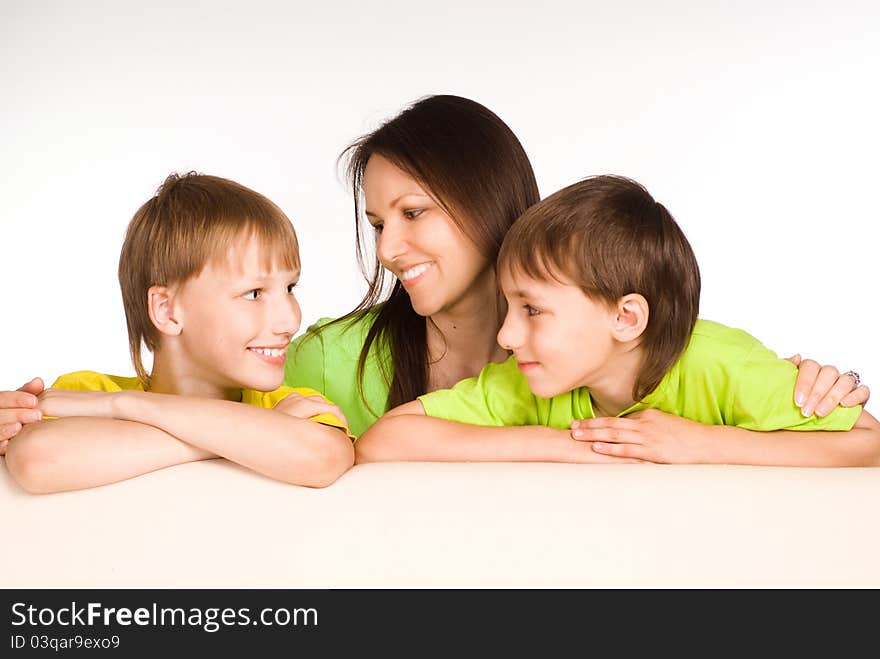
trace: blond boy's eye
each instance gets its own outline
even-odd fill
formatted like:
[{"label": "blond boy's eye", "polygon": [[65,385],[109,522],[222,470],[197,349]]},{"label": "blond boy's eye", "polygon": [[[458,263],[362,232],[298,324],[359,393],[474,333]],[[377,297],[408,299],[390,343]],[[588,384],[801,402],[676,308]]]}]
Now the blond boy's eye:
[{"label": "blond boy's eye", "polygon": [[242,295],[243,298],[249,300],[257,300],[260,296],[260,289],[254,289]]},{"label": "blond boy's eye", "polygon": [[295,291],[294,290],[297,284],[298,283],[292,283],[287,285],[287,293],[292,295]]}]

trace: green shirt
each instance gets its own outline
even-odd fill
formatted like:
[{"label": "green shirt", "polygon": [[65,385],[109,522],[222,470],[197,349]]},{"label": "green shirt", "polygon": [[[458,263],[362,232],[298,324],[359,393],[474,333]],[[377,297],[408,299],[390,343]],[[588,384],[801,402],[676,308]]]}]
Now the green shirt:
[{"label": "green shirt", "polygon": [[390,385],[382,375],[376,355],[376,342],[372,346],[365,365],[364,382],[364,401],[358,389],[357,364],[368,332],[375,318],[375,314],[369,313],[362,318],[335,324],[313,335],[314,329],[328,324],[333,319],[321,318],[302,335],[294,340],[287,353],[284,382],[288,386],[309,387],[321,392],[338,406],[346,416],[352,433],[359,437],[385,411]]},{"label": "green shirt", "polygon": [[[706,320],[698,320],[687,348],[656,388],[641,401],[617,415],[622,416],[643,409],[652,408],[706,424],[736,426],[751,430],[768,431],[781,429],[800,430],[850,430],[860,415],[862,407],[838,408],[824,418],[802,416],[792,397],[798,369],[768,349],[746,332]],[[585,387],[548,399],[534,396],[513,357],[501,364],[488,364],[478,376],[461,381],[450,389],[433,392],[419,397],[428,415],[471,424],[498,426],[543,425],[561,429],[568,428],[573,420],[594,417],[589,390]]]}]

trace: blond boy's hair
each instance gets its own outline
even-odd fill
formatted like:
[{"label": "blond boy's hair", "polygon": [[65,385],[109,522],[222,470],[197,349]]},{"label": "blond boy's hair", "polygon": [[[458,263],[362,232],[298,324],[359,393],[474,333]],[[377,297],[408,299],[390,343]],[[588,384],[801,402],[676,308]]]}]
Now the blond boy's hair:
[{"label": "blond boy's hair", "polygon": [[137,374],[146,389],[151,381],[143,365],[141,351],[142,345],[152,352],[157,348],[160,335],[148,314],[148,291],[151,286],[174,286],[200,274],[208,262],[221,262],[227,258],[229,248],[239,239],[255,239],[261,247],[266,269],[276,266],[298,271],[300,264],[297,238],[291,222],[279,207],[262,195],[231,180],[192,172],[182,175],[173,173],[166,178],[153,197],[139,208],[129,223],[120,256],[118,273],[126,318],[131,358]]},{"label": "blond boy's hair", "polygon": [[697,260],[687,239],[669,212],[635,181],[620,176],[595,176],[568,186],[528,209],[514,224],[506,236],[498,258],[499,271],[518,272],[542,281],[569,279],[590,298],[612,306],[626,294],[637,293],[645,297],[649,305],[649,319],[640,343],[645,354],[633,390],[634,400],[640,400],[653,391],[687,346],[698,314],[701,283]]}]

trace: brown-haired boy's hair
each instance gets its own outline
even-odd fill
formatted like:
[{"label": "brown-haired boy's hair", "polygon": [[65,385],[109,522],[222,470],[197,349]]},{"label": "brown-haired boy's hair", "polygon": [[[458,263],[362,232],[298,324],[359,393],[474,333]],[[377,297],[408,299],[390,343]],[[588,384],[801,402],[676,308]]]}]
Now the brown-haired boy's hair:
[{"label": "brown-haired boy's hair", "polygon": [[562,189],[529,209],[518,219],[506,236],[498,258],[499,271],[518,272],[539,280],[568,278],[592,299],[612,305],[625,295],[636,292],[645,297],[649,305],[648,323],[640,341],[645,355],[633,391],[634,400],[641,400],[656,387],[687,346],[698,314],[701,281],[697,261],[689,243],[670,213],[637,182],[623,177],[605,175],[588,178]]},{"label": "brown-haired boy's hair", "polygon": [[149,377],[143,365],[141,354],[142,343],[151,352],[158,346],[159,334],[148,314],[148,291],[151,286],[174,286],[198,275],[209,262],[222,261],[235,241],[242,238],[256,239],[262,248],[267,269],[275,265],[298,272],[300,265],[297,239],[291,221],[276,205],[259,193],[228,179],[191,172],[184,175],[173,173],[166,178],[153,197],[139,208],[129,223],[120,256],[118,273],[127,325],[131,357],[137,374],[146,389],[149,385]]}]

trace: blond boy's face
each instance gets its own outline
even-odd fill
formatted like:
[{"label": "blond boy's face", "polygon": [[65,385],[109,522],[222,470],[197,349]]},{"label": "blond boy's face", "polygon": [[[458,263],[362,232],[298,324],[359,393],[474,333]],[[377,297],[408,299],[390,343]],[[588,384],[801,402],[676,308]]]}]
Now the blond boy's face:
[{"label": "blond boy's face", "polygon": [[594,386],[615,375],[609,365],[616,351],[612,335],[615,315],[614,310],[587,297],[575,283],[536,280],[519,273],[501,272],[499,281],[508,304],[507,315],[498,334],[498,343],[512,351],[533,393],[540,397],[549,398],[585,386]]},{"label": "blond boy's face", "polygon": [[262,250],[256,240],[242,240],[230,249],[227,259],[209,263],[199,275],[186,282],[176,294],[175,306],[182,319],[182,330],[178,338],[181,349],[178,353],[187,377],[198,379],[205,388],[247,388],[262,391],[271,391],[278,388],[283,380],[286,351],[301,322],[301,311],[292,289],[299,279],[299,272],[272,267],[265,268]]}]

